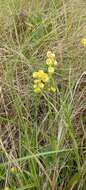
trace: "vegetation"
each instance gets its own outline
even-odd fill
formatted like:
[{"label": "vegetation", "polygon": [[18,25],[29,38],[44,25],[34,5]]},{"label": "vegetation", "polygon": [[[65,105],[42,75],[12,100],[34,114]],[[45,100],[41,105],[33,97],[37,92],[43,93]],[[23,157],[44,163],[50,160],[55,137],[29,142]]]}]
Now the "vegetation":
[{"label": "vegetation", "polygon": [[[3,190],[79,190],[86,190],[86,47],[86,4],[85,0],[15,0],[0,0],[0,189]],[[52,61],[48,59],[46,63],[47,56],[51,59],[49,52],[54,55],[55,67],[52,66]]]}]

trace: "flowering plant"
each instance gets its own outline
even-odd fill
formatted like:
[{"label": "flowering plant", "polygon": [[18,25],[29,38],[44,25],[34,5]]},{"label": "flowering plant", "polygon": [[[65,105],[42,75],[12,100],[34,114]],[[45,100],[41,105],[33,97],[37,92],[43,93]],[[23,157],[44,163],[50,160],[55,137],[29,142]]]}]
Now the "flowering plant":
[{"label": "flowering plant", "polygon": [[55,67],[57,64],[57,62],[55,58],[55,54],[50,51],[47,52],[47,57],[46,62],[47,72],[44,72],[44,70],[40,70],[33,72],[33,80],[34,78],[33,83],[33,89],[35,93],[41,93],[45,88],[45,92],[46,91],[54,93],[56,90],[55,86],[52,84],[53,75],[55,71]]}]

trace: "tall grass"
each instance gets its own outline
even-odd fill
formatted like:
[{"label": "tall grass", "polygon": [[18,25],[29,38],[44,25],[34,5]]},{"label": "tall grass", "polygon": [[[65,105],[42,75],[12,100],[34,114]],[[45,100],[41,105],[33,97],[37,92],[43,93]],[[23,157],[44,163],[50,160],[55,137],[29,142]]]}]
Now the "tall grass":
[{"label": "tall grass", "polygon": [[[81,39],[86,37],[86,19],[85,0],[43,0],[45,1],[39,0],[0,0],[0,189],[6,189],[7,187],[12,190],[73,190],[86,190],[86,128],[85,130],[86,122],[86,61],[85,63],[86,55],[86,49],[81,46]],[[58,63],[55,74],[55,81],[57,92],[52,95],[45,93],[41,96],[34,94],[32,86],[33,81],[32,74],[34,71],[44,67],[44,63],[46,58],[46,54],[48,50],[52,50],[56,54],[56,58]],[[12,169],[12,168],[14,168],[14,173]]]}]

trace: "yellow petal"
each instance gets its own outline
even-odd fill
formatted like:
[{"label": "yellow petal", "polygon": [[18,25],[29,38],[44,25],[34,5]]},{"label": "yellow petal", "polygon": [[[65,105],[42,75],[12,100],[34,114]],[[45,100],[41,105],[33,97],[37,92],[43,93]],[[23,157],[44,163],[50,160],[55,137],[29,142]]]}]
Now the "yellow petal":
[{"label": "yellow petal", "polygon": [[37,78],[38,76],[38,72],[34,72],[33,74],[33,78]]},{"label": "yellow petal", "polygon": [[51,56],[52,52],[50,51],[47,52],[47,57],[49,58]]},{"label": "yellow petal", "polygon": [[34,83],[33,88],[37,88],[37,84],[35,84]]},{"label": "yellow petal", "polygon": [[81,44],[85,47],[86,47],[86,39],[85,38],[81,40]]},{"label": "yellow petal", "polygon": [[17,172],[17,168],[16,167],[12,167],[10,170],[11,173],[15,174]]},{"label": "yellow petal", "polygon": [[53,52],[51,55],[52,58],[55,58],[55,54]]},{"label": "yellow petal", "polygon": [[50,51],[47,52],[47,57],[50,58],[55,59],[55,54]]},{"label": "yellow petal", "polygon": [[50,58],[49,58],[46,60],[46,64],[49,66],[53,64],[53,60]]},{"label": "yellow petal", "polygon": [[55,93],[56,89],[56,88],[52,86],[48,88],[48,92],[50,92]]},{"label": "yellow petal", "polygon": [[49,76],[46,74],[45,74],[42,80],[43,80],[43,82],[47,83],[49,80]]},{"label": "yellow petal", "polygon": [[39,70],[38,73],[38,78],[39,78],[43,77],[44,73],[44,71],[43,70]]},{"label": "yellow petal", "polygon": [[48,73],[51,74],[55,73],[54,72],[54,67],[49,67],[48,69]]},{"label": "yellow petal", "polygon": [[38,85],[39,88],[43,89],[44,87],[44,85],[41,81]]},{"label": "yellow petal", "polygon": [[40,83],[40,80],[36,79],[34,81],[35,85],[36,84]]},{"label": "yellow petal", "polygon": [[40,94],[41,90],[38,86],[37,88],[34,88],[34,92],[38,94],[39,92]]},{"label": "yellow petal", "polygon": [[57,61],[55,59],[54,63],[55,67],[57,65]]}]

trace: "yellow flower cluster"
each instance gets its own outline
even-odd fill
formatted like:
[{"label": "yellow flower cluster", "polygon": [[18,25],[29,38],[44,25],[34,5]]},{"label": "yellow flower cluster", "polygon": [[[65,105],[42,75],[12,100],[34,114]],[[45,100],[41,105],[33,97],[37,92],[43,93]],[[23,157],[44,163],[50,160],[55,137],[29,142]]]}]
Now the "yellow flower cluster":
[{"label": "yellow flower cluster", "polygon": [[50,51],[48,51],[47,54],[47,60],[46,61],[47,65],[51,66],[52,65],[57,65],[57,61],[55,59],[55,54]]},{"label": "yellow flower cluster", "polygon": [[50,83],[52,77],[52,73],[53,74],[55,70],[55,66],[57,65],[57,62],[55,58],[55,54],[50,51],[48,51],[47,54],[47,58],[46,63],[48,67],[47,70],[47,72],[42,71],[44,70],[39,70],[35,72],[33,72],[33,77],[34,81],[33,88],[35,93],[41,93],[41,92],[46,86],[46,90],[47,88],[49,92],[53,92],[53,94],[56,90],[56,88],[51,84]]},{"label": "yellow flower cluster", "polygon": [[85,38],[81,40],[81,44],[85,47],[86,47],[86,39]]},{"label": "yellow flower cluster", "polygon": [[35,94],[36,93],[40,93],[43,88],[44,88],[46,82],[47,83],[49,81],[49,77],[47,73],[46,74],[43,70],[39,70],[39,71],[33,73],[34,83],[33,87],[34,89]]}]

